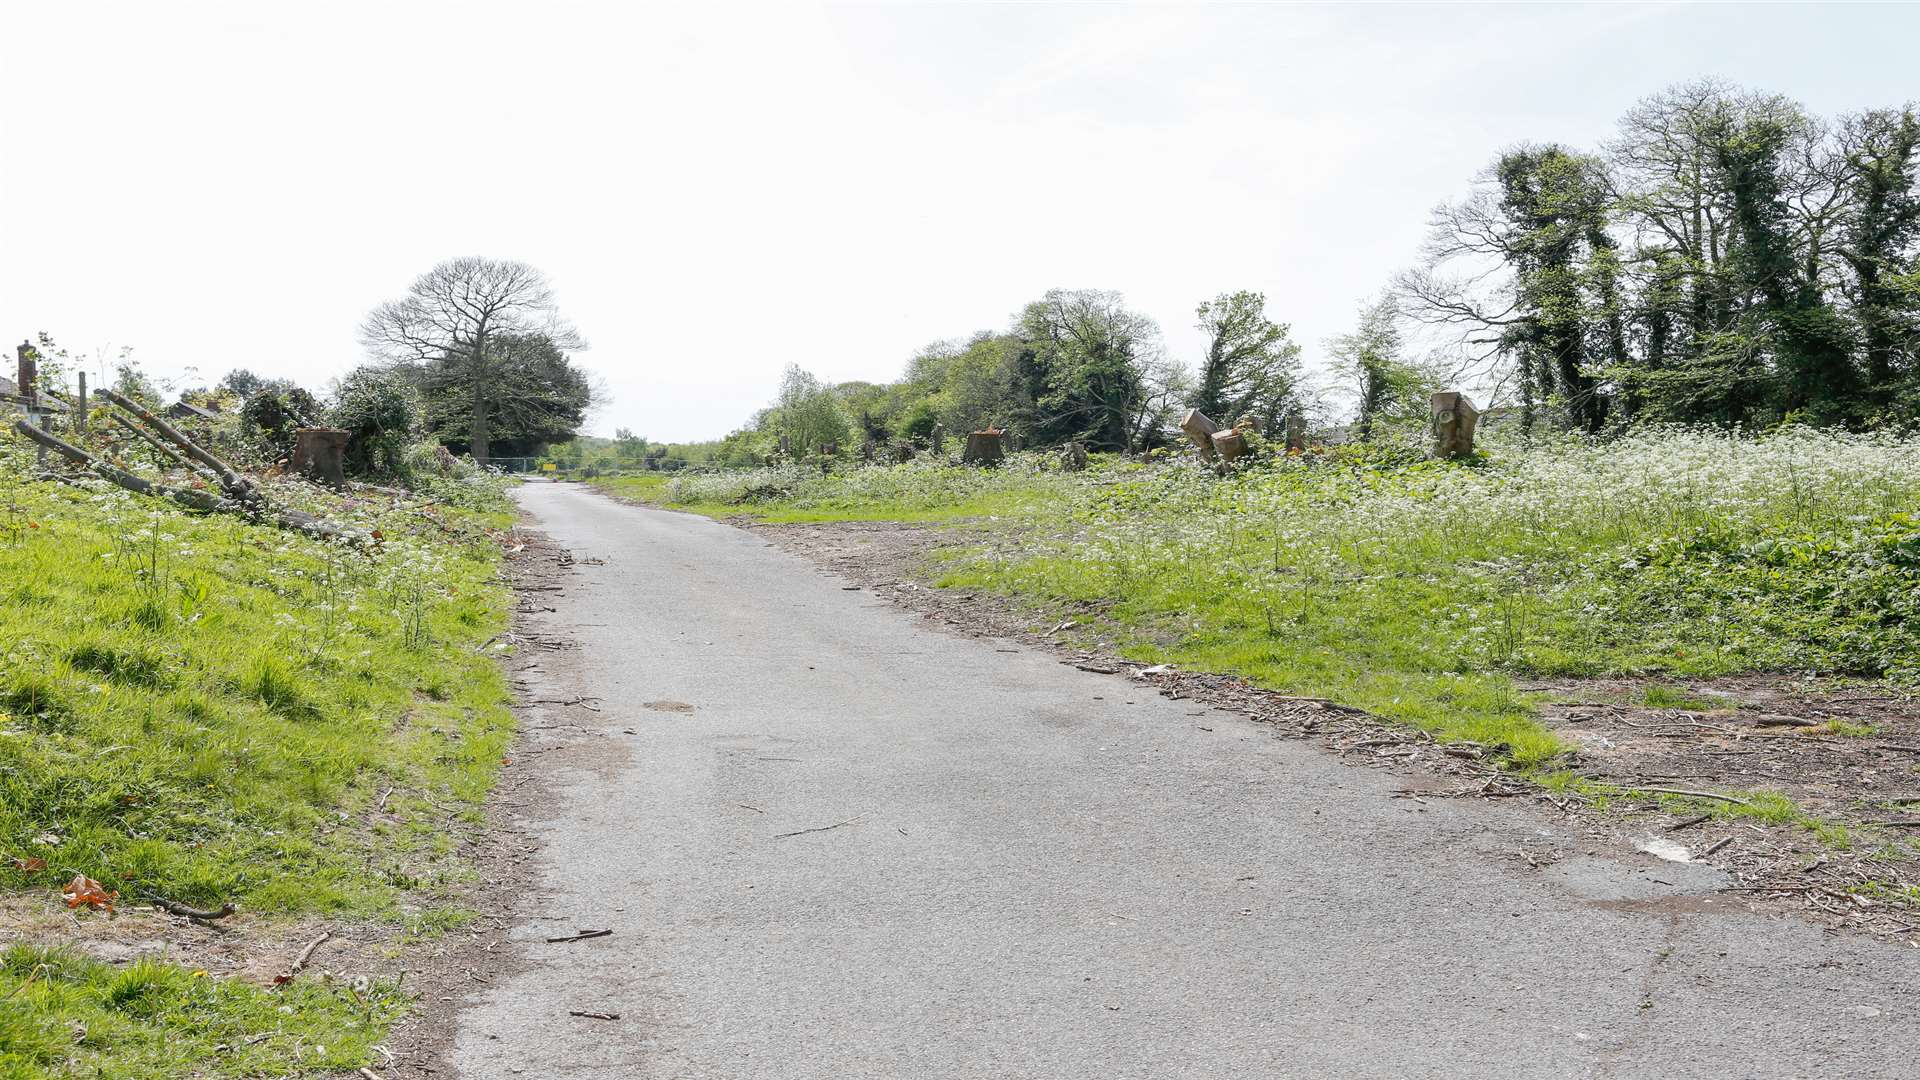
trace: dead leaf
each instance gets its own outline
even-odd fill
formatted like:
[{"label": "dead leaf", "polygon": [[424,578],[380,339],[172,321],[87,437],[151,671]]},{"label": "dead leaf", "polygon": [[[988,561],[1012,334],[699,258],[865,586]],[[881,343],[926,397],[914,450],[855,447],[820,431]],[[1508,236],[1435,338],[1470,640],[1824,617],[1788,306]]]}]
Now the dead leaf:
[{"label": "dead leaf", "polygon": [[45,870],[47,865],[44,859],[37,857],[30,856],[24,858],[11,856],[10,860],[16,869],[24,873],[33,873]]},{"label": "dead leaf", "polygon": [[97,881],[83,874],[78,874],[66,887],[63,894],[70,909],[85,906],[111,912],[118,895],[117,891],[109,892]]}]

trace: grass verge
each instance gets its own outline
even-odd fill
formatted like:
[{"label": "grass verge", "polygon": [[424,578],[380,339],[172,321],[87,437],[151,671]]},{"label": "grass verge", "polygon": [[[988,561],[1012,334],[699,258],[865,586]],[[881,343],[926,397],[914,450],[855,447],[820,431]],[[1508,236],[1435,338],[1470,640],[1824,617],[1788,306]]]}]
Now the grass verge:
[{"label": "grass verge", "polygon": [[[492,533],[512,520],[498,486],[448,485],[439,502],[388,497],[336,498],[297,483],[276,484],[273,497],[377,530],[377,544],[350,548],[221,515],[189,516],[103,485],[83,488],[27,480],[18,450],[0,447],[0,889],[57,904],[64,884],[83,874],[129,905],[157,897],[207,909],[234,902],[250,921],[320,916],[397,925],[438,903],[464,873],[445,825],[449,812],[475,818],[513,731],[505,675],[482,646],[506,627],[507,594],[497,579],[501,548]],[[116,969],[36,941],[16,944],[0,968],[0,1062],[23,1076],[282,1076],[364,1064],[399,999],[391,987],[327,988],[301,980],[277,993],[147,960]]]}]

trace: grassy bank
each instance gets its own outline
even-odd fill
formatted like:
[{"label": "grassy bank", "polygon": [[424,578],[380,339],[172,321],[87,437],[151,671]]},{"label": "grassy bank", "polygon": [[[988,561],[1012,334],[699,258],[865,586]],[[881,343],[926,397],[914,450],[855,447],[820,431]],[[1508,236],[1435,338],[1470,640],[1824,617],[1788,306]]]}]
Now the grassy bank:
[{"label": "grassy bank", "polygon": [[977,470],[923,463],[822,475],[799,469],[680,476],[662,489],[660,501],[788,520],[971,518],[977,543],[954,560],[941,583],[1010,593],[1034,602],[1037,621],[1069,613],[1137,658],[1237,674],[1283,692],[1327,697],[1441,734],[1501,746],[1516,767],[1545,768],[1563,748],[1536,719],[1523,679],[1564,675],[1655,674],[1695,677],[1748,672],[1840,673],[1913,679],[1920,666],[1920,442],[1789,429],[1763,438],[1686,431],[1652,432],[1601,445],[1572,441],[1500,446],[1464,465],[1358,451],[1270,459],[1224,481],[1188,462],[1106,462],[1085,473],[1063,473],[1043,455],[1020,455],[1003,470]]},{"label": "grassy bank", "polygon": [[[275,485],[273,495],[376,532],[372,545],[329,544],[225,515],[188,516],[101,484],[87,489],[25,480],[21,451],[0,444],[0,833],[0,885],[27,901],[58,905],[63,885],[84,874],[128,906],[158,897],[203,909],[233,902],[249,921],[318,916],[396,924],[444,902],[445,887],[463,874],[445,826],[449,813],[475,813],[512,733],[504,673],[481,646],[506,626],[507,594],[497,580],[501,545],[487,532],[511,521],[498,488],[449,482],[439,503],[380,496],[336,499],[297,482]],[[399,1000],[390,988],[268,990],[148,961],[113,969],[30,940],[0,958],[0,1076],[15,1075],[293,1075],[362,1063]]]}]

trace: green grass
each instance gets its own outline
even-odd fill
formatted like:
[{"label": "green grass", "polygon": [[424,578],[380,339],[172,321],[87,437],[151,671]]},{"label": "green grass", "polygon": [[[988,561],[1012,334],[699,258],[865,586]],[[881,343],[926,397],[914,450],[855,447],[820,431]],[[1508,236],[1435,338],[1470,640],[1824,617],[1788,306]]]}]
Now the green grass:
[{"label": "green grass", "polygon": [[303,977],[276,991],[146,958],[119,967],[88,959],[72,950],[16,943],[0,954],[0,1080],[54,1077],[334,1076],[379,1059],[373,1049],[406,1003],[397,986],[385,981],[356,986],[331,985]]},{"label": "green grass", "polygon": [[[1032,603],[1037,619],[1078,618],[1088,641],[1107,640],[1132,657],[1233,674],[1282,692],[1325,697],[1451,738],[1492,744],[1517,768],[1546,771],[1563,750],[1516,681],[1542,677],[1633,676],[1707,677],[1745,672],[1843,673],[1911,680],[1920,674],[1920,441],[1788,430],[1763,438],[1689,431],[1650,432],[1609,443],[1497,444],[1475,462],[1454,465],[1369,449],[1263,461],[1225,480],[1184,462],[1101,462],[1089,473],[1062,473],[1045,454],[1018,454],[1005,468],[980,471],[925,462],[820,474],[800,467],[675,476],[658,498],[774,520],[964,520],[972,547],[947,567],[941,585],[998,591]],[[1646,704],[1672,709],[1721,706],[1664,684],[1647,691]]]},{"label": "green grass", "polygon": [[[17,451],[0,443],[0,887],[57,903],[63,883],[83,873],[135,904],[154,894],[201,908],[232,902],[253,917],[319,916],[399,925],[410,912],[432,907],[468,871],[455,856],[444,807],[471,816],[488,790],[513,731],[504,672],[481,646],[505,627],[509,597],[497,580],[501,546],[488,534],[511,520],[499,491],[450,490],[454,506],[344,501],[289,482],[275,496],[381,532],[377,547],[334,545],[224,515],[189,516],[119,492],[21,481]],[[165,987],[146,1016],[123,1017],[107,990],[119,976],[69,958],[53,967],[66,974],[13,997],[0,1034],[0,1062],[33,1057],[34,1033],[76,1017],[94,1033],[54,1075],[173,1076],[172,1063],[194,1060],[207,1076],[257,1075],[246,1062],[279,1062],[294,1044],[266,1043],[199,1061],[234,1023],[261,1030],[256,991],[217,980],[188,981],[164,964],[139,968]],[[391,1006],[365,1009],[361,1035],[337,1025],[354,1011],[317,988],[300,988],[288,1000],[320,1012],[286,1017],[265,1006],[279,1024],[362,1064]]]}]

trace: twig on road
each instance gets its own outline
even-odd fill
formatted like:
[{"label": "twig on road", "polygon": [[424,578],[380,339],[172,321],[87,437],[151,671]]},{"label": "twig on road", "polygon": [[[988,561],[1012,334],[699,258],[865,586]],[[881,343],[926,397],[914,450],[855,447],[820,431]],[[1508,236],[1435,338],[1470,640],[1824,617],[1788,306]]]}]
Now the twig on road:
[{"label": "twig on road", "polygon": [[612,1021],[620,1019],[620,1015],[616,1013],[599,1012],[595,1011],[569,1010],[569,1016]]},{"label": "twig on road", "polygon": [[613,931],[609,929],[582,930],[570,936],[552,937],[546,939],[547,943],[564,943],[612,935]]},{"label": "twig on road", "polygon": [[863,814],[829,825],[793,831],[774,835],[771,839],[781,839],[806,834],[833,830],[856,822],[866,815]]}]

